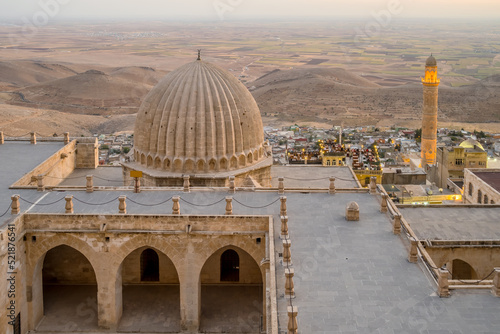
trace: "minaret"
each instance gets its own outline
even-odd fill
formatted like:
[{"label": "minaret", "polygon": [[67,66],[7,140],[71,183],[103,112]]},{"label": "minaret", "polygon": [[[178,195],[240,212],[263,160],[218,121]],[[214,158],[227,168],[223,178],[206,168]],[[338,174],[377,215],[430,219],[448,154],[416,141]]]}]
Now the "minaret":
[{"label": "minaret", "polygon": [[423,114],[422,123],[421,146],[421,166],[423,169],[427,165],[436,163],[437,130],[438,97],[438,88],[440,81],[437,76],[437,63],[435,58],[431,55],[426,61],[425,74],[425,78],[422,78],[423,88]]}]

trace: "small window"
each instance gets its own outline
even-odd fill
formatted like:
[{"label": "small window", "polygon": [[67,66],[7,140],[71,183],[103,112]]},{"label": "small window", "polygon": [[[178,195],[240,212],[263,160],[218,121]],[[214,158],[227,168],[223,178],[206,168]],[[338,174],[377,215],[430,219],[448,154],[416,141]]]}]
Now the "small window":
[{"label": "small window", "polygon": [[456,159],[455,164],[455,165],[459,166],[463,165],[463,159]]},{"label": "small window", "polygon": [[472,196],[473,192],[473,187],[472,183],[469,183],[469,196]]},{"label": "small window", "polygon": [[482,202],[482,194],[481,190],[478,190],[478,195],[477,200],[478,204],[481,204]]},{"label": "small window", "polygon": [[486,195],[484,195],[484,199],[483,203],[486,204],[490,203],[489,202],[488,196]]}]

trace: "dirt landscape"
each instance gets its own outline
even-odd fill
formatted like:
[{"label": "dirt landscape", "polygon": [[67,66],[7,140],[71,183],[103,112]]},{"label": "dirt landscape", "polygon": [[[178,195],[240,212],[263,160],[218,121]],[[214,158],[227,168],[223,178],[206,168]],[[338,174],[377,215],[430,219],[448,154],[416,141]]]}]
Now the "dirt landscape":
[{"label": "dirt landscape", "polygon": [[327,127],[340,124],[351,125],[402,126],[419,127],[421,114],[422,90],[420,79],[424,72],[425,59],[432,53],[437,58],[441,80],[439,100],[440,106],[439,122],[442,126],[500,132],[500,46],[497,42],[500,28],[494,25],[471,25],[462,31],[449,23],[421,25],[416,22],[395,22],[377,35],[361,38],[356,33],[359,22],[344,22],[236,23],[223,22],[210,24],[167,23],[163,22],[99,24],[56,24],[38,28],[36,32],[26,33],[25,27],[7,24],[0,25],[0,129],[10,135],[18,135],[35,130],[46,135],[68,131],[75,135],[132,131],[136,113],[144,96],[163,76],[181,65],[196,60],[197,50],[201,48],[203,59],[227,69],[247,85],[259,104],[265,125],[277,126],[296,123]]}]

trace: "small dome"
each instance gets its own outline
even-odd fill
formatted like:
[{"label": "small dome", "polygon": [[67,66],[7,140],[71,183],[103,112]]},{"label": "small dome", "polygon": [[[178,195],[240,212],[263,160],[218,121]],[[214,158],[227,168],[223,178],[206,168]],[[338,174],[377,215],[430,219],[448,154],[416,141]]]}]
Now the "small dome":
[{"label": "small dome", "polygon": [[426,62],[426,66],[437,66],[437,62],[435,58],[431,55],[431,56],[427,58]]},{"label": "small dome", "polygon": [[135,160],[145,167],[180,173],[212,173],[216,171],[228,171],[251,166],[264,159],[264,139],[262,119],[256,102],[248,90],[234,75],[219,67],[201,60],[197,60],[167,74],[150,92],[145,98],[139,110],[135,126],[134,144]]},{"label": "small dome", "polygon": [[462,142],[459,146],[463,148],[466,148],[473,149],[476,147],[484,151],[484,149],[482,145],[477,141],[471,138],[468,138],[468,139]]}]

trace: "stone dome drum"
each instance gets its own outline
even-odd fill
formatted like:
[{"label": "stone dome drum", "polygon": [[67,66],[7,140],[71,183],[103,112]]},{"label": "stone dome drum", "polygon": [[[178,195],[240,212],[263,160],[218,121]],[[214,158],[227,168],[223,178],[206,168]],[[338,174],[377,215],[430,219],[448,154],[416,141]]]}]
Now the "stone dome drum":
[{"label": "stone dome drum", "polygon": [[146,167],[172,172],[185,173],[212,173],[216,171],[226,171],[244,168],[255,164],[264,158],[264,142],[263,127],[259,109],[253,97],[244,85],[233,75],[220,67],[198,59],[167,74],[147,95],[140,107],[135,125],[134,142],[134,155],[136,162]]}]

